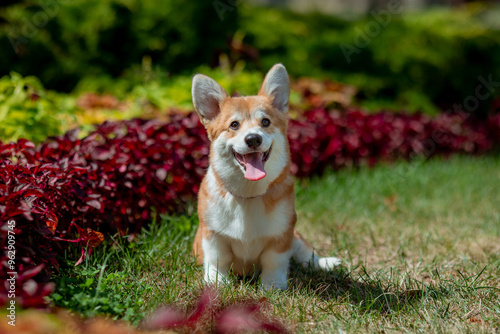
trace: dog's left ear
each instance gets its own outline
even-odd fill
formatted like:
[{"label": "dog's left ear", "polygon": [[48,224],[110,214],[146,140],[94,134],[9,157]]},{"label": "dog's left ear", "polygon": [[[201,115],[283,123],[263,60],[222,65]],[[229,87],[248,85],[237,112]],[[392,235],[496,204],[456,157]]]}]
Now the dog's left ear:
[{"label": "dog's left ear", "polygon": [[282,112],[288,112],[288,107],[290,90],[289,85],[289,77],[285,67],[281,64],[276,64],[269,70],[259,91],[259,95],[264,95],[269,97],[272,101],[273,106],[277,109]]}]

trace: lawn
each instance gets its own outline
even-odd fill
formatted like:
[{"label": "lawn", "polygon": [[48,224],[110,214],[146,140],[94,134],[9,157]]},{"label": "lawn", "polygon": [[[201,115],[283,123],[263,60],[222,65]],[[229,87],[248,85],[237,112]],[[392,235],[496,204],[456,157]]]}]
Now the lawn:
[{"label": "lawn", "polygon": [[[255,281],[234,279],[234,283],[219,290],[221,304],[230,304],[241,300],[266,298],[268,315],[281,320],[292,332],[425,332],[475,332],[495,333],[500,327],[500,182],[500,155],[480,157],[458,157],[382,165],[369,169],[347,170],[326,173],[323,177],[296,183],[298,230],[312,243],[320,254],[341,257],[345,263],[333,273],[324,273],[293,267],[290,271],[289,291],[263,292]],[[194,264],[190,251],[198,220],[194,203],[185,215],[174,217],[161,216],[146,230],[131,240],[128,236],[116,236],[95,250],[92,256],[77,267],[72,266],[80,255],[78,250],[64,257],[71,260],[56,278],[57,287],[52,299],[56,305],[72,309],[86,316],[105,314],[138,324],[146,314],[160,305],[173,303],[182,309],[187,309],[194,304],[202,286],[202,269]]]}]

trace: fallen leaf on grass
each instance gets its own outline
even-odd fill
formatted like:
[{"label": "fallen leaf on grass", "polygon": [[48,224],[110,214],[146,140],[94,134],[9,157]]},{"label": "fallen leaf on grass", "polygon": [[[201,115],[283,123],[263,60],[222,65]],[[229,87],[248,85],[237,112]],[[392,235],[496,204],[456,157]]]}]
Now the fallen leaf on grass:
[{"label": "fallen leaf on grass", "polygon": [[482,320],[478,318],[474,317],[472,317],[468,319],[470,323],[482,323]]},{"label": "fallen leaf on grass", "polygon": [[397,199],[398,199],[397,195],[392,195],[385,198],[384,199],[384,203],[388,208],[391,212],[395,212],[397,208],[396,205]]}]

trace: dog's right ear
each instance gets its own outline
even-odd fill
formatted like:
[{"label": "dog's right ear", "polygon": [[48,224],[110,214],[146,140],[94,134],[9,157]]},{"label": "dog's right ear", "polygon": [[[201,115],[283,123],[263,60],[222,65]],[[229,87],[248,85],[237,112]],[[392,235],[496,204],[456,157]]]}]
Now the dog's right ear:
[{"label": "dog's right ear", "polygon": [[209,77],[201,74],[198,74],[194,76],[192,83],[192,93],[193,105],[203,124],[216,118],[220,113],[222,102],[230,96],[227,93],[216,81]]}]

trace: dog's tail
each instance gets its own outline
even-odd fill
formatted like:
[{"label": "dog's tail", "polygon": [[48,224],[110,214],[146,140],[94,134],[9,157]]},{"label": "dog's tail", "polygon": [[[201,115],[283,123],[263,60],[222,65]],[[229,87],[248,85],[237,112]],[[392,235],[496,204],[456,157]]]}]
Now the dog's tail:
[{"label": "dog's tail", "polygon": [[294,231],[294,238],[292,246],[293,252],[292,256],[295,261],[305,266],[311,266],[316,269],[331,270],[340,265],[341,261],[339,258],[333,257],[320,257],[315,254],[312,248],[308,242],[296,231]]}]

